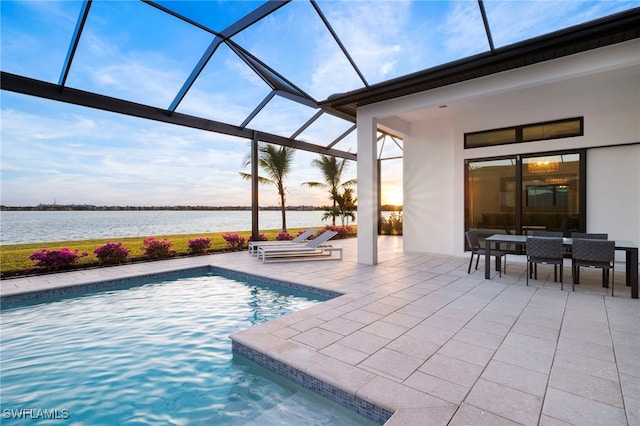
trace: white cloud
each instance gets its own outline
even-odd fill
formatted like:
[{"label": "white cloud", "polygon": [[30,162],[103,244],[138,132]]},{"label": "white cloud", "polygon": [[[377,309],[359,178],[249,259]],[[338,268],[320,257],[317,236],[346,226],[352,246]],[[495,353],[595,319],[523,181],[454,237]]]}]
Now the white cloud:
[{"label": "white cloud", "polygon": [[[248,204],[250,200],[250,183],[241,180],[238,174],[250,149],[247,141],[223,135],[189,129],[58,103],[3,93],[2,118],[2,202],[12,204],[35,204],[56,198],[58,203],[130,204]],[[93,10],[67,81],[68,85],[164,107],[172,100],[206,47],[205,37],[185,44],[187,52],[174,58],[170,52],[134,39],[135,33],[128,34],[126,30],[100,33],[109,23]],[[406,22],[407,2],[380,4],[373,10],[367,2],[359,4],[341,3],[347,14],[340,14],[344,28],[343,38],[355,44],[357,54],[363,58],[363,70],[382,78],[397,69],[403,54],[398,29],[382,23],[391,18],[398,23]],[[261,88],[268,93],[265,83],[239,60],[223,56],[224,60],[206,68],[234,75],[234,83],[225,87],[227,79],[221,83],[222,90],[213,94],[206,85],[198,88],[202,75],[188,94],[189,107],[199,114],[203,113],[221,121],[238,122],[262,99]],[[308,55],[317,67],[306,75],[319,92],[329,86],[348,91],[361,83],[328,35],[323,31],[324,37],[318,44],[310,46],[316,53]],[[288,204],[328,204],[327,193],[300,186],[302,181],[321,180],[320,172],[308,163],[318,155],[299,151],[288,183]],[[299,107],[291,108],[285,106],[274,114],[267,114],[266,119],[273,128],[289,133],[292,122],[302,118]],[[277,195],[274,188],[262,186],[260,196],[261,205],[277,205]],[[366,30],[359,30],[353,19],[366,24]],[[76,17],[66,12],[66,21],[74,23]],[[356,177],[354,163],[347,179]],[[91,6],[104,7],[107,3]]]},{"label": "white cloud", "polygon": [[405,52],[402,41],[405,33],[411,7],[410,1],[375,2],[357,2],[319,3],[340,38],[358,66],[368,79],[375,81],[383,80],[394,71],[396,64],[403,59],[402,56]]},{"label": "white cloud", "polygon": [[462,1],[453,2],[453,3],[443,23],[439,26],[439,30],[445,37],[444,43],[447,49],[458,57],[466,56],[477,53],[480,49],[485,50],[489,49],[488,39],[485,31],[478,5],[476,2]]},{"label": "white cloud", "polygon": [[87,34],[86,37],[91,47],[79,51],[69,74],[68,83],[71,86],[142,103],[168,107],[187,77],[185,70],[179,68],[165,57],[154,52],[137,51],[123,52],[116,46],[98,36]]},{"label": "white cloud", "polygon": [[626,9],[639,6],[637,1],[598,1],[573,0],[569,1],[494,1],[485,3],[489,22],[494,40],[497,46],[505,45],[595,19]]},{"label": "white cloud", "polygon": [[[248,205],[250,201],[250,182],[241,181],[238,171],[249,171],[242,166],[250,148],[248,141],[213,133],[199,131],[61,104],[10,95],[3,99],[2,124],[2,202],[11,205],[35,204],[51,202],[54,197],[59,204],[72,203],[143,205],[191,204],[210,205]],[[298,152],[293,171],[287,183],[289,204],[326,204],[326,193],[299,186],[301,181],[320,179],[319,172],[308,164],[317,154]],[[277,205],[276,190],[269,186],[260,186],[260,201],[262,205]],[[44,103],[36,108],[33,103]]]}]

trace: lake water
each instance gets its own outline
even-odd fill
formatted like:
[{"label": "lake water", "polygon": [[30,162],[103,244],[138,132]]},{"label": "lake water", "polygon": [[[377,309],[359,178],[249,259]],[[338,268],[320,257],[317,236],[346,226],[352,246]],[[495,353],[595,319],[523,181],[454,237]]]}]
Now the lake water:
[{"label": "lake water", "polygon": [[[4,211],[0,213],[0,244],[12,244],[110,238],[222,232],[251,230],[251,211],[161,211]],[[287,228],[323,227],[332,222],[322,221],[323,211],[287,211]],[[260,211],[259,216],[259,229],[279,229],[281,225],[281,211]]]}]

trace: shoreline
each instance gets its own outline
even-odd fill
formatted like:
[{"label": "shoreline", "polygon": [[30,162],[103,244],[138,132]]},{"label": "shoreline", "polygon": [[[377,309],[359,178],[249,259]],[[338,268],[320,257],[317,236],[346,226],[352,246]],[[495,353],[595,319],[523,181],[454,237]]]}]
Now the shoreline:
[{"label": "shoreline", "polygon": [[[91,241],[109,241],[118,242],[124,240],[138,240],[151,237],[172,239],[170,238],[199,237],[210,237],[221,236],[224,234],[238,234],[247,238],[251,235],[252,230],[217,231],[179,233],[171,234],[150,234],[127,236],[118,237],[75,239],[65,240],[45,241],[22,243],[0,243],[0,249],[7,248],[15,248],[15,246],[53,245],[58,246],[66,244],[82,244]],[[289,227],[287,232],[297,232],[301,230],[305,230],[311,228],[315,228],[321,230],[330,225],[327,224],[317,225],[318,226]],[[270,229],[259,230],[261,234],[279,233],[281,229],[272,228]],[[347,226],[357,231],[357,224],[352,225]],[[335,227],[341,227],[339,224]]]},{"label": "shoreline", "polygon": [[[96,211],[252,211],[251,206],[151,206],[106,206],[84,205],[49,205],[27,206],[10,206],[0,205],[0,211],[87,211],[91,212]],[[325,211],[329,209],[329,206],[321,206],[302,205],[298,206],[287,206],[284,211]],[[379,211],[403,211],[402,206],[392,205],[382,205]],[[280,206],[266,206],[257,208],[260,211],[281,211]]]}]

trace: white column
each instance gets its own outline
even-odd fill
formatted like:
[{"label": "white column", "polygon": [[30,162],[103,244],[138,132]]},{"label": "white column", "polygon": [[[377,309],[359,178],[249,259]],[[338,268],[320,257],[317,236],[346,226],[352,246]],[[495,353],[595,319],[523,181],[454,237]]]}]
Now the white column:
[{"label": "white column", "polygon": [[357,244],[358,252],[357,259],[358,263],[370,265],[378,264],[377,230],[378,214],[378,182],[376,126],[376,120],[366,114],[359,113],[357,117],[357,178],[358,182],[357,189],[357,214],[358,231]]}]

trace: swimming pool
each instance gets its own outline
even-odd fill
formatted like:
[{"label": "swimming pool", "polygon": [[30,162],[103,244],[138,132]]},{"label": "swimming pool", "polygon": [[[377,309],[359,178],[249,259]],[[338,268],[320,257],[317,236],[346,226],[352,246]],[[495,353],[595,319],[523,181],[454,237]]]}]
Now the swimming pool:
[{"label": "swimming pool", "polygon": [[2,310],[2,356],[0,361],[3,423],[22,417],[30,420],[51,417],[69,424],[106,425],[121,424],[230,425],[263,424],[373,424],[360,416],[304,389],[231,352],[230,334],[245,328],[318,303],[319,298],[285,289],[208,274],[204,276],[185,277],[118,290],[100,292],[29,306],[18,306]]}]

